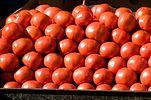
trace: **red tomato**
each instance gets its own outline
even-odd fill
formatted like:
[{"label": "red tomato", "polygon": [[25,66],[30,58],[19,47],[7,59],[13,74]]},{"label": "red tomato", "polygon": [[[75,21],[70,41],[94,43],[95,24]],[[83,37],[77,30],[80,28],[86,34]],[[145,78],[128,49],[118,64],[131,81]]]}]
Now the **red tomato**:
[{"label": "red tomato", "polygon": [[13,81],[14,80],[13,73],[9,73],[3,72],[0,74],[0,80],[5,83],[8,82]]},{"label": "red tomato", "polygon": [[135,16],[135,17],[137,20],[140,16],[144,15],[148,14],[146,15],[151,15],[151,8],[147,7],[141,7],[136,11]]},{"label": "red tomato", "polygon": [[106,12],[102,13],[99,19],[99,21],[100,23],[105,25],[107,28],[112,29],[116,28],[117,26],[118,17],[112,12]]},{"label": "red tomato", "polygon": [[144,85],[140,83],[135,83],[130,87],[130,91],[147,91],[147,87]]},{"label": "red tomato", "polygon": [[36,70],[43,65],[43,57],[38,53],[34,51],[32,51],[27,53],[23,56],[22,61],[24,64],[25,65],[33,70]]},{"label": "red tomato", "polygon": [[24,55],[26,53],[32,50],[33,50],[34,46],[34,45],[31,39],[27,38],[22,38],[15,40],[12,44],[12,49],[14,53],[15,54],[20,57]]},{"label": "red tomato", "polygon": [[68,54],[72,52],[75,52],[77,49],[77,44],[73,41],[70,39],[63,39],[65,40],[61,40],[58,45],[58,47],[60,54],[64,55]]},{"label": "red tomato", "polygon": [[[118,26],[119,28],[124,30],[127,31],[131,31],[135,29],[136,25],[136,20],[134,16],[130,13],[123,13],[120,17],[119,15],[118,22]],[[130,23],[130,24],[129,25],[129,23]]]},{"label": "red tomato", "polygon": [[40,5],[35,8],[37,10],[43,13],[46,9],[50,7],[48,4],[42,4],[44,5]]},{"label": "red tomato", "polygon": [[113,78],[113,73],[107,69],[106,68],[102,68],[97,70],[96,70],[93,76],[93,80],[96,85],[105,84],[111,84],[113,82],[114,76]]},{"label": "red tomato", "polygon": [[44,36],[40,37],[40,38],[36,40],[35,45],[34,45],[37,52],[44,54],[54,52],[56,47],[56,43],[55,40],[47,36]]},{"label": "red tomato", "polygon": [[61,85],[60,85],[58,89],[68,90],[75,89],[77,88],[72,84],[70,83],[65,83]]},{"label": "red tomato", "polygon": [[116,56],[118,57],[113,57],[113,58],[109,60],[108,64],[108,68],[112,73],[116,74],[118,70],[122,68],[127,66],[126,63],[126,61],[121,57]]},{"label": "red tomato", "polygon": [[41,31],[39,30],[40,29],[34,26],[28,26],[25,30],[26,35],[34,41],[35,41],[43,35]]},{"label": "red tomato", "polygon": [[36,88],[42,88],[42,84],[41,84],[38,82],[34,80],[29,80],[31,81],[27,81],[23,83],[21,88],[29,89]]},{"label": "red tomato", "polygon": [[65,35],[64,30],[59,24],[50,24],[50,25],[46,27],[45,31],[45,35],[48,36],[49,36],[54,39],[58,41],[62,40],[63,39]]},{"label": "red tomato", "polygon": [[105,58],[111,58],[119,55],[120,49],[120,48],[116,43],[112,42],[106,42],[102,44],[100,48],[100,55]]},{"label": "red tomato", "polygon": [[21,85],[18,83],[14,81],[10,81],[12,82],[8,82],[2,87],[5,88],[21,88]]},{"label": "red tomato", "polygon": [[129,87],[123,84],[117,84],[113,86],[112,89],[112,90],[117,91],[129,90]]},{"label": "red tomato", "polygon": [[29,9],[29,12],[32,16],[37,13],[39,12],[39,11],[35,9],[31,9],[30,11]]},{"label": "red tomato", "polygon": [[109,37],[110,34],[108,29],[103,25],[102,25],[98,22],[94,22],[90,24],[89,24],[86,29],[85,32],[86,36],[91,39],[94,39],[102,43],[107,41]]},{"label": "red tomato", "polygon": [[63,60],[62,56],[59,55],[55,53],[50,53],[44,57],[44,65],[50,69],[51,70],[57,70],[55,69],[59,68],[63,66]]},{"label": "red tomato", "polygon": [[49,18],[50,17],[44,14],[39,12],[39,13],[34,14],[32,17],[30,22],[32,26],[36,26],[38,28],[42,31],[44,31],[46,27],[50,24],[51,24],[51,19]]},{"label": "red tomato", "polygon": [[126,68],[122,68],[118,70],[115,77],[115,80],[117,84],[123,84],[129,86],[130,86],[136,82],[137,81],[137,77],[135,72],[133,70]]},{"label": "red tomato", "polygon": [[99,84],[96,88],[96,90],[111,90],[112,88],[110,85],[106,84],[101,84],[100,86]]},{"label": "red tomato", "polygon": [[147,58],[145,59],[149,59],[149,58],[151,55],[151,43],[147,43],[143,45],[140,49],[140,54],[141,56]]},{"label": "red tomato", "polygon": [[93,74],[92,70],[86,67],[81,67],[77,69],[73,72],[73,79],[75,83],[79,85],[80,84],[84,83],[88,83],[92,82]]},{"label": "red tomato", "polygon": [[16,15],[14,14],[12,14],[6,18],[5,24],[8,24],[15,21],[16,17]]},{"label": "red tomato", "polygon": [[2,54],[6,53],[11,52],[11,43],[5,39],[4,38],[0,38],[0,54]]},{"label": "red tomato", "polygon": [[151,66],[151,56],[148,61],[148,64],[150,68]]},{"label": "red tomato", "polygon": [[70,70],[75,70],[80,67],[83,67],[84,65],[85,60],[84,56],[83,56],[79,53],[70,53],[66,55],[65,54],[64,60],[64,64],[66,67],[67,68],[72,69]]},{"label": "red tomato", "polygon": [[128,42],[123,45],[122,46],[120,50],[120,55],[125,59],[129,59],[131,56],[139,54],[139,47],[135,44],[131,42]]},{"label": "red tomato", "polygon": [[132,13],[131,9],[125,7],[121,7],[117,9],[116,8],[115,15],[118,17],[124,13],[128,13],[132,14]]},{"label": "red tomato", "polygon": [[112,36],[111,34],[112,41],[116,42],[117,44],[122,45],[130,41],[131,38],[130,33],[127,32],[119,28],[114,29],[112,32]]},{"label": "red tomato", "polygon": [[80,84],[77,88],[77,90],[94,90],[95,89],[93,85],[89,83],[84,83]]},{"label": "red tomato", "polygon": [[58,89],[58,85],[57,85],[53,83],[48,83],[44,85],[43,88],[44,89]]},{"label": "red tomato", "polygon": [[95,40],[91,39],[84,39],[79,43],[78,48],[79,53],[85,56],[89,56],[87,55],[98,53],[99,51],[100,44]]},{"label": "red tomato", "polygon": [[130,57],[127,63],[127,67],[132,70],[139,74],[147,67],[148,67],[147,60],[144,58],[138,55],[133,55],[135,56]]},{"label": "red tomato", "polygon": [[137,45],[141,46],[149,42],[150,42],[150,33],[143,30],[140,30],[136,31],[134,34],[133,32],[132,38],[132,42]]},{"label": "red tomato", "polygon": [[147,68],[143,70],[140,76],[140,80],[142,84],[147,86],[151,86],[151,77],[150,79],[151,75],[151,68]]},{"label": "red tomato", "polygon": [[85,36],[84,30],[79,26],[75,25],[69,25],[66,29],[65,31],[67,38],[71,39],[76,42],[79,42],[83,40]]},{"label": "red tomato", "polygon": [[72,80],[72,71],[70,69],[66,68],[59,68],[55,70],[52,75],[52,80],[54,83],[55,84],[60,85],[64,83],[68,83],[72,82],[73,78]]},{"label": "red tomato", "polygon": [[7,53],[0,55],[0,67],[3,71],[7,72],[11,72],[15,70],[19,65],[19,61],[17,57],[17,56],[12,53]]},{"label": "red tomato", "polygon": [[86,57],[85,62],[85,66],[93,70],[96,70],[100,68],[105,67],[106,63],[105,64],[105,59],[103,58],[98,54],[90,54],[90,55]]},{"label": "red tomato", "polygon": [[17,82],[22,84],[23,83],[29,80],[32,80],[34,78],[34,74],[32,70],[26,66],[24,66],[22,67],[15,72],[14,74],[14,78]]}]

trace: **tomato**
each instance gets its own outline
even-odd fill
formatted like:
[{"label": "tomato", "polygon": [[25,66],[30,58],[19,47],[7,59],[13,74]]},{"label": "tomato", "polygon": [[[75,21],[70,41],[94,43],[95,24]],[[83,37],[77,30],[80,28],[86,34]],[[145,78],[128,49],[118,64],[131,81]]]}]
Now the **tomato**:
[{"label": "tomato", "polygon": [[75,25],[70,25],[66,28],[65,32],[67,37],[68,38],[76,42],[79,42],[83,40],[85,36],[84,30],[79,26]]},{"label": "tomato", "polygon": [[131,42],[126,42],[128,43],[123,44],[120,50],[120,54],[122,58],[123,57],[125,59],[129,59],[131,56],[139,54],[139,49],[138,45],[135,44]]},{"label": "tomato", "polygon": [[132,42],[137,45],[141,46],[149,42],[150,42],[150,33],[143,30],[139,30],[135,32],[134,32],[132,36]]},{"label": "tomato", "polygon": [[17,56],[12,53],[7,53],[0,55],[0,67],[3,71],[7,72],[11,72],[15,70],[19,65],[19,61],[17,57]]},{"label": "tomato", "polygon": [[36,70],[43,65],[43,57],[38,53],[34,51],[32,51],[27,53],[22,57],[22,61],[24,64],[25,65],[31,69],[34,70]]},{"label": "tomato", "polygon": [[29,9],[29,12],[32,16],[37,13],[39,12],[39,11],[35,9],[31,9],[30,11]]},{"label": "tomato", "polygon": [[85,56],[87,56],[91,54],[95,54],[96,52],[96,55],[99,51],[100,44],[95,40],[91,39],[84,39],[79,43],[78,48],[79,53]]},{"label": "tomato", "polygon": [[52,80],[54,83],[55,84],[60,85],[64,83],[68,83],[72,82],[73,78],[72,80],[72,71],[70,69],[66,68],[59,68],[55,70],[52,75]]},{"label": "tomato", "polygon": [[18,83],[14,81],[10,81],[12,82],[8,82],[2,87],[5,88],[21,88],[21,85]]},{"label": "tomato", "polygon": [[115,80],[117,84],[123,84],[129,86],[130,86],[136,82],[137,81],[137,77],[135,72],[133,70],[126,68],[122,68],[118,70],[115,77]]},{"label": "tomato", "polygon": [[105,25],[107,28],[112,29],[116,28],[117,26],[118,17],[112,12],[106,12],[102,13],[99,19],[99,21],[100,23]]},{"label": "tomato", "polygon": [[86,36],[91,39],[94,39],[102,43],[107,41],[109,37],[110,34],[109,31],[105,26],[106,25],[102,25],[98,22],[92,22],[92,23],[88,25],[85,31]]},{"label": "tomato", "polygon": [[99,84],[96,88],[96,90],[111,90],[112,88],[110,85],[106,84],[101,84],[100,86]]},{"label": "tomato", "polygon": [[75,89],[77,88],[72,84],[70,83],[65,83],[61,85],[60,85],[58,89],[68,90]]},{"label": "tomato", "polygon": [[73,40],[69,39],[63,39],[65,40],[61,40],[58,45],[58,47],[60,54],[64,55],[68,54],[72,52],[75,52],[77,49],[77,45]]},{"label": "tomato", "polygon": [[119,55],[120,49],[120,48],[116,43],[112,42],[106,42],[102,44],[100,48],[100,55],[105,58],[111,58]]},{"label": "tomato", "polygon": [[20,57],[24,55],[26,53],[32,50],[33,50],[34,46],[34,45],[31,39],[27,38],[22,38],[15,40],[12,44],[12,49],[14,53],[15,54]]},{"label": "tomato", "polygon": [[149,59],[149,58],[151,55],[151,43],[147,43],[143,45],[140,49],[140,54],[141,56],[147,58],[145,59]]},{"label": "tomato", "polygon": [[38,28],[34,26],[28,26],[25,30],[25,34],[34,41],[35,41],[43,35],[39,28]]},{"label": "tomato", "polygon": [[8,24],[15,21],[16,17],[16,15],[14,14],[9,15],[6,19],[5,24]]},{"label": "tomato", "polygon": [[40,5],[35,8],[35,10],[37,10],[43,13],[46,9],[50,7],[48,4],[42,4],[44,5]]},{"label": "tomato", "polygon": [[144,15],[148,14],[146,15],[151,15],[151,8],[147,7],[141,7],[136,11],[135,16],[135,17],[137,20],[140,16]]},{"label": "tomato", "polygon": [[[136,20],[134,16],[132,14],[128,13],[123,13],[120,17],[119,15],[118,22],[118,26],[119,28],[124,30],[127,31],[131,31],[135,29],[136,25]],[[129,23],[130,23],[130,24],[129,25]]]},{"label": "tomato", "polygon": [[135,83],[130,87],[130,91],[147,91],[147,87],[144,85],[140,83]]},{"label": "tomato", "polygon": [[93,74],[92,70],[86,67],[81,67],[77,69],[73,72],[73,79],[75,83],[79,85],[80,84],[84,83],[88,83],[92,82]]},{"label": "tomato", "polygon": [[150,68],[151,66],[151,56],[148,61],[148,64]]},{"label": "tomato", "polygon": [[42,84],[41,84],[38,82],[34,80],[29,80],[31,81],[27,81],[22,84],[21,88],[29,89],[36,88],[42,88]]},{"label": "tomato", "polygon": [[70,53],[66,55],[65,54],[64,60],[64,64],[66,67],[67,68],[72,69],[70,70],[75,70],[80,67],[83,67],[84,65],[85,60],[84,56],[83,56],[79,53]]},{"label": "tomato", "polygon": [[56,47],[56,41],[53,39],[47,36],[43,36],[38,39],[36,41],[34,47],[35,45],[35,50],[38,52],[43,54],[50,53],[54,52]]},{"label": "tomato", "polygon": [[29,80],[32,80],[34,78],[34,74],[32,70],[26,66],[24,66],[22,67],[15,72],[14,74],[14,78],[17,82],[22,84],[23,83]]},{"label": "tomato", "polygon": [[105,67],[106,63],[105,64],[105,59],[100,56],[99,54],[90,54],[90,55],[86,57],[85,61],[85,65],[88,69],[89,68],[93,70],[96,70],[100,68]]},{"label": "tomato", "polygon": [[123,84],[117,84],[113,86],[112,89],[112,90],[117,91],[129,90],[129,87]]},{"label": "tomato", "polygon": [[58,89],[58,85],[57,85],[53,83],[48,83],[44,85],[43,88],[44,89]]},{"label": "tomato", "polygon": [[140,75],[140,80],[142,84],[147,86],[151,86],[151,77],[150,79],[151,75],[151,68],[147,68],[145,69],[144,69]]},{"label": "tomato", "polygon": [[4,72],[0,74],[0,80],[5,83],[8,82],[13,81],[14,80],[13,73],[8,73]]},{"label": "tomato", "polygon": [[127,32],[119,28],[114,29],[112,32],[112,36],[111,34],[112,41],[116,42],[117,44],[122,45],[130,41],[131,38],[130,33]]},{"label": "tomato", "polygon": [[122,68],[127,66],[126,63],[126,62],[122,57],[116,56],[118,57],[114,57],[109,60],[108,64],[108,68],[112,73],[116,74],[118,70]]},{"label": "tomato", "polygon": [[115,15],[118,17],[124,13],[128,13],[132,14],[132,13],[131,9],[125,7],[121,7],[117,9],[116,8]]},{"label": "tomato", "polygon": [[95,89],[93,85],[89,83],[84,83],[80,84],[77,88],[77,90],[94,90]]},{"label": "tomato", "polygon": [[54,39],[58,41],[62,40],[63,39],[65,35],[64,30],[59,24],[51,24],[47,26],[45,30],[45,35],[48,36],[49,36]]},{"label": "tomato", "polygon": [[52,53],[47,54],[44,58],[44,65],[50,69],[51,70],[56,70],[58,68],[63,67],[63,60],[62,56],[58,55],[60,54]]},{"label": "tomato", "polygon": [[42,13],[38,12],[39,13],[34,14],[32,17],[30,22],[32,26],[36,26],[38,28],[42,31],[44,31],[46,27],[50,24],[51,24],[51,19],[49,18],[50,17]]},{"label": "tomato", "polygon": [[2,54],[6,53],[11,52],[11,43],[5,39],[4,38],[0,38],[0,54]]},{"label": "tomato", "polygon": [[74,18],[70,12],[64,11],[60,11],[55,15],[54,20],[54,22],[60,25],[64,28],[72,24],[74,24]]}]

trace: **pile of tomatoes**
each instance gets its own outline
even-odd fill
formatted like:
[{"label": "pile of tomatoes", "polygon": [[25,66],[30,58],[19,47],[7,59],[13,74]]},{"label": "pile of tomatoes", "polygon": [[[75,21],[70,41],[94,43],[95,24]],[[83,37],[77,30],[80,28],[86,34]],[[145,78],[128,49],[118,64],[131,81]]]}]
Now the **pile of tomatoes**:
[{"label": "pile of tomatoes", "polygon": [[116,9],[107,4],[99,4],[94,6],[90,9],[87,5],[80,5],[74,8],[72,12],[64,11],[59,8],[46,5],[41,5],[34,9],[30,10],[23,10],[15,14],[10,15],[6,20],[6,23],[1,32],[0,45],[0,68],[1,72],[0,77],[1,84],[3,88],[32,88],[55,89],[72,89],[85,90],[89,89],[104,90],[119,90],[142,91],[151,91],[151,20],[151,8],[146,7],[142,7],[137,10],[135,14],[128,8],[123,7]]}]

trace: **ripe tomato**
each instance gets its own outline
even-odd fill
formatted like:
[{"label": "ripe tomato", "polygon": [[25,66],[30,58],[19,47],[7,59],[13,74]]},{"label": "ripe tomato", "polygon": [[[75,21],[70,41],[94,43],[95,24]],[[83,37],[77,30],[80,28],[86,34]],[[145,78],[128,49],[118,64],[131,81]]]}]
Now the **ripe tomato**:
[{"label": "ripe tomato", "polygon": [[89,83],[84,83],[80,84],[77,88],[77,90],[94,90],[95,89],[93,85]]},{"label": "ripe tomato", "polygon": [[72,82],[73,78],[72,80],[72,71],[70,69],[66,68],[59,68],[55,70],[52,75],[52,80],[54,83],[55,84],[60,85],[64,83],[68,83]]},{"label": "ripe tomato", "polygon": [[151,66],[151,56],[148,61],[148,64],[150,68]]},{"label": "ripe tomato", "polygon": [[129,87],[123,84],[117,84],[113,86],[112,89],[112,90],[117,91],[129,90]]},{"label": "ripe tomato", "polygon": [[57,85],[53,83],[48,83],[44,85],[43,88],[44,89],[58,89],[58,85]]},{"label": "ripe tomato", "polygon": [[137,77],[135,72],[133,70],[126,68],[122,68],[118,70],[115,77],[115,80],[117,84],[123,84],[129,86],[130,86],[136,82],[137,81]]},{"label": "ripe tomato", "polygon": [[125,59],[129,59],[131,56],[139,54],[139,49],[138,45],[135,44],[131,42],[126,42],[128,43],[123,44],[120,50],[120,55]]},{"label": "ripe tomato", "polygon": [[117,44],[122,45],[130,41],[131,38],[130,33],[127,32],[119,28],[114,29],[112,32],[112,36],[111,34],[112,41],[116,42]]},{"label": "ripe tomato", "polygon": [[84,39],[79,43],[78,48],[79,53],[85,56],[87,56],[91,54],[95,54],[96,52],[96,55],[99,51],[100,44],[95,40],[91,39]]},{"label": "ripe tomato", "polygon": [[85,31],[86,36],[91,39],[94,39],[102,43],[107,41],[109,37],[110,34],[109,31],[105,26],[106,25],[102,25],[98,22],[92,22],[92,23],[88,25]]},{"label": "ripe tomato", "polygon": [[115,15],[118,17],[124,13],[128,13],[132,14],[132,13],[131,9],[125,7],[121,7],[117,9],[116,8]]},{"label": "ripe tomato", "polygon": [[12,53],[7,53],[0,55],[0,67],[3,71],[7,72],[11,72],[15,70],[19,65],[19,61],[17,57],[17,56]]},{"label": "ripe tomato", "polygon": [[149,58],[151,55],[151,43],[147,43],[143,45],[140,49],[140,54],[141,56],[147,58],[145,59],[149,59]]},{"label": "ripe tomato", "polygon": [[9,73],[3,72],[0,74],[0,80],[5,83],[8,82],[13,81],[14,80],[13,73]]},{"label": "ripe tomato", "polygon": [[118,70],[122,68],[127,66],[126,63],[126,62],[122,57],[116,56],[118,57],[114,57],[109,60],[108,65],[108,69],[114,74],[116,74]]},{"label": "ripe tomato", "polygon": [[79,85],[80,84],[84,83],[88,83],[92,82],[93,74],[92,70],[86,67],[81,67],[77,69],[73,72],[73,79],[75,83]]},{"label": "ripe tomato", "polygon": [[14,81],[10,81],[12,82],[8,82],[2,87],[5,88],[21,88],[21,85],[18,83]]},{"label": "ripe tomato", "polygon": [[70,83],[65,83],[61,85],[60,85],[58,89],[68,90],[75,89],[77,88],[72,84]]},{"label": "ripe tomato", "polygon": [[27,81],[22,84],[21,88],[29,89],[36,88],[42,88],[42,84],[41,84],[38,82],[34,80],[29,80],[31,81]]},{"label": "ripe tomato", "polygon": [[135,83],[130,87],[130,91],[147,91],[147,87],[144,85],[140,83]]},{"label": "ripe tomato", "polygon": [[65,32],[67,37],[68,38],[76,42],[79,42],[84,39],[85,35],[84,31],[80,26],[74,25],[70,25],[66,28]]},{"label": "ripe tomato", "polygon": [[137,20],[140,16],[144,15],[148,14],[146,15],[151,15],[151,8],[147,7],[141,7],[136,11],[135,16],[135,17]]},{"label": "ripe tomato", "polygon": [[55,40],[47,36],[43,36],[38,39],[36,41],[34,47],[35,45],[35,50],[40,53],[44,54],[54,52],[56,47],[56,44]]},{"label": "ripe tomato", "polygon": [[5,24],[8,24],[15,21],[16,17],[16,15],[14,14],[9,15],[6,19]]},{"label": "ripe tomato", "polygon": [[35,9],[31,9],[30,11],[29,9],[29,12],[32,16],[37,13],[39,12],[39,11]]},{"label": "ripe tomato", "polygon": [[26,53],[32,50],[33,50],[34,46],[34,45],[31,39],[27,38],[22,38],[15,40],[12,44],[12,49],[14,53],[15,54],[20,57],[24,55]]},{"label": "ripe tomato", "polygon": [[100,55],[105,58],[111,58],[119,55],[120,49],[120,48],[116,43],[112,42],[106,42],[102,44],[100,48]]},{"label": "ripe tomato", "polygon": [[101,84],[97,86],[96,89],[97,90],[111,90],[112,88],[110,85],[106,84]]},{"label": "ripe tomato", "polygon": [[75,52],[77,49],[77,44],[73,41],[70,39],[63,39],[65,40],[61,40],[58,45],[58,47],[60,54],[64,55],[68,54],[72,52]]},{"label": "ripe tomato", "polygon": [[[90,54],[90,55],[86,57],[85,62],[85,66],[88,68],[93,69],[91,70],[96,70],[100,68],[105,67],[106,63],[105,64],[105,59],[103,58],[98,54]],[[80,60],[80,59],[79,58],[79,60]]]},{"label": "ripe tomato", "polygon": [[[136,25],[136,20],[134,16],[130,13],[123,13],[120,17],[119,15],[118,22],[118,26],[119,28],[124,30],[127,31],[131,31],[135,29]],[[130,23],[132,24],[129,24]]]},{"label": "ripe tomato", "polygon": [[48,36],[49,36],[54,39],[58,41],[62,40],[63,39],[65,35],[64,30],[59,24],[51,24],[47,26],[45,30],[45,35]]},{"label": "ripe tomato", "polygon": [[50,7],[48,4],[42,4],[44,5],[40,5],[35,8],[35,10],[37,10],[43,13],[46,9]]},{"label": "ripe tomato", "polygon": [[44,65],[50,69],[51,70],[56,70],[58,68],[63,67],[63,60],[62,56],[59,55],[55,53],[50,53],[44,57]]},{"label": "ripe tomato", "polygon": [[32,80],[34,78],[34,74],[32,70],[26,66],[24,66],[22,67],[15,72],[14,74],[14,78],[17,82],[22,84],[23,83],[29,80]]},{"label": "ripe tomato", "polygon": [[11,52],[11,43],[4,38],[0,38],[0,54],[2,54],[6,53]]},{"label": "ripe tomato", "polygon": [[64,60],[64,64],[66,67],[67,68],[72,69],[70,70],[75,70],[80,67],[83,67],[84,65],[85,60],[84,56],[83,56],[79,53],[70,53],[66,55],[65,54]]},{"label": "ripe tomato", "polygon": [[140,76],[140,80],[142,84],[147,86],[151,86],[151,77],[150,79],[151,75],[151,68],[147,68],[143,70]]}]

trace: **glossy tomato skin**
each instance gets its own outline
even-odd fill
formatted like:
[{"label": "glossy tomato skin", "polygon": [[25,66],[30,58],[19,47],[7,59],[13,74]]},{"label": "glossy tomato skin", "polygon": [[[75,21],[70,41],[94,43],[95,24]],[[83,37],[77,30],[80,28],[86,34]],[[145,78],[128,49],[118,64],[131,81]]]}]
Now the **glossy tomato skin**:
[{"label": "glossy tomato skin", "polygon": [[10,24],[8,23],[14,22],[14,21],[16,18],[15,14],[13,14],[9,15],[6,19],[5,24]]},{"label": "glossy tomato skin", "polygon": [[147,43],[143,45],[140,49],[140,54],[141,56],[147,58],[145,59],[149,59],[149,58],[151,55],[151,43]]},{"label": "glossy tomato skin", "polygon": [[34,47],[35,45],[35,50],[38,52],[43,54],[50,53],[54,52],[56,47],[56,41],[53,39],[47,36],[43,36],[38,39],[36,41]]},{"label": "glossy tomato skin", "polygon": [[135,16],[135,17],[137,20],[140,16],[145,15],[151,15],[151,8],[147,7],[141,7],[136,11]]},{"label": "glossy tomato skin", "polygon": [[48,83],[44,85],[43,88],[44,89],[58,89],[58,85],[57,85],[53,83]]},{"label": "glossy tomato skin", "polygon": [[131,9],[125,7],[121,7],[117,9],[116,8],[115,15],[118,17],[124,13],[131,13],[132,15],[132,13]]},{"label": "glossy tomato skin", "polygon": [[44,12],[44,14],[48,15],[51,19],[52,21],[53,19],[58,12],[62,10],[61,9],[56,7],[48,7]]},{"label": "glossy tomato skin", "polygon": [[110,34],[109,31],[105,26],[106,25],[103,25],[98,22],[92,22],[92,23],[88,25],[85,31],[86,36],[91,39],[94,39],[100,42],[101,43],[106,42],[108,39]]},{"label": "glossy tomato skin", "polygon": [[3,87],[4,88],[21,88],[21,85],[18,83],[14,81],[9,81],[11,82],[7,82]]},{"label": "glossy tomato skin", "polygon": [[118,46],[119,45],[113,42],[106,42],[104,43],[100,46],[100,55],[105,58],[111,58],[119,55],[120,49],[120,47]]},{"label": "glossy tomato skin", "polygon": [[12,53],[7,53],[0,55],[0,67],[3,71],[7,72],[11,72],[15,70],[19,65],[19,61],[17,57],[17,56]]},{"label": "glossy tomato skin", "polygon": [[35,10],[36,10],[43,13],[46,9],[50,7],[48,4],[42,4],[44,5],[40,5],[35,8]]},{"label": "glossy tomato skin", "polygon": [[86,67],[81,67],[77,69],[73,72],[73,79],[75,83],[79,85],[80,84],[84,83],[88,83],[92,82],[93,74],[92,70]]},{"label": "glossy tomato skin", "polygon": [[65,84],[61,84],[58,89],[68,90],[75,89],[77,88],[72,84],[70,83],[63,83]]},{"label": "glossy tomato skin", "polygon": [[12,49],[14,53],[15,54],[20,57],[24,55],[26,53],[32,50],[33,50],[34,46],[34,45],[31,39],[27,38],[22,38],[15,40],[12,44]]},{"label": "glossy tomato skin", "polygon": [[89,83],[84,83],[80,84],[77,88],[77,90],[94,90],[95,89],[93,85]]},{"label": "glossy tomato skin", "polygon": [[147,68],[143,70],[140,76],[140,80],[142,84],[147,86],[151,86],[151,78],[150,80],[151,74],[151,68]]},{"label": "glossy tomato skin", "polygon": [[13,73],[10,73],[4,72],[0,74],[0,80],[5,83],[8,82],[13,81],[14,80]]},{"label": "glossy tomato skin", "polygon": [[39,12],[39,11],[35,9],[31,9],[30,11],[29,9],[29,12],[32,16],[37,13]]},{"label": "glossy tomato skin", "polygon": [[106,84],[101,84],[97,86],[96,89],[97,90],[111,90],[112,88],[110,85]]},{"label": "glossy tomato skin", "polygon": [[38,88],[42,88],[42,84],[41,84],[38,82],[34,80],[30,80],[25,82],[24,82],[21,87],[22,88],[29,89]]},{"label": "glossy tomato skin", "polygon": [[117,84],[113,86],[112,89],[112,90],[116,91],[120,91],[129,90],[129,87],[123,84]]},{"label": "glossy tomato skin", "polygon": [[50,69],[51,70],[57,70],[55,69],[59,68],[63,66],[63,60],[62,56],[58,55],[60,54],[52,53],[50,53],[44,57],[44,65]]},{"label": "glossy tomato skin", "polygon": [[147,91],[147,87],[144,85],[140,83],[135,83],[130,87],[130,91]]},{"label": "glossy tomato skin", "polygon": [[4,38],[0,38],[0,54],[8,53],[11,52],[11,43],[7,40]]},{"label": "glossy tomato skin", "polygon": [[17,82],[22,84],[23,83],[29,80],[32,80],[34,78],[34,74],[32,70],[26,66],[24,66],[22,67],[15,72],[14,74],[14,78]]},{"label": "glossy tomato skin", "polygon": [[69,83],[73,81],[72,76],[72,71],[70,69],[66,68],[59,68],[55,70],[52,75],[52,80],[54,83],[55,84],[60,85],[64,83]]},{"label": "glossy tomato skin", "polygon": [[148,61],[148,64],[150,68],[151,66],[151,56]]},{"label": "glossy tomato skin", "polygon": [[104,58],[103,58],[98,54],[90,54],[90,55],[86,57],[85,61],[85,65],[88,69],[89,68],[93,70],[96,70],[100,68],[105,67],[106,63]]},{"label": "glossy tomato skin", "polygon": [[100,44],[95,40],[91,39],[84,39],[79,43],[78,48],[79,53],[85,56],[87,56],[91,54],[97,54],[99,51]]}]

